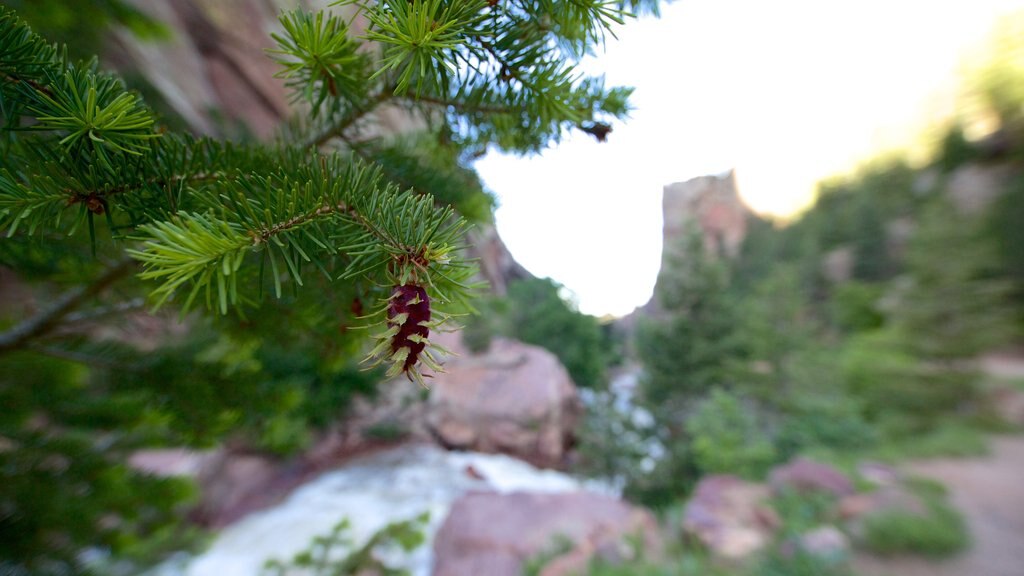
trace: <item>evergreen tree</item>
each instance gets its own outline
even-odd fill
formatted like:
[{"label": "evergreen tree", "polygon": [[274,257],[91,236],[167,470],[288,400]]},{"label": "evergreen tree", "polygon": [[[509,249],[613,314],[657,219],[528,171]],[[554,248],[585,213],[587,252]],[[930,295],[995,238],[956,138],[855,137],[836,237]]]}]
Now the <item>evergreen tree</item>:
[{"label": "evergreen tree", "polygon": [[876,414],[902,413],[902,425],[920,429],[932,426],[936,417],[968,406],[977,390],[977,355],[1006,342],[1012,334],[1013,317],[1006,301],[1008,286],[997,263],[990,237],[982,235],[977,222],[958,214],[945,197],[938,197],[921,215],[908,250],[906,279],[890,321],[893,330],[857,340],[857,345],[848,347],[846,373],[851,388],[868,402],[868,409]]},{"label": "evergreen tree", "polygon": [[690,436],[685,424],[702,398],[715,389],[725,390],[736,385],[744,354],[737,330],[737,315],[728,291],[728,268],[726,262],[705,250],[702,233],[692,226],[677,246],[668,246],[669,254],[659,279],[655,295],[661,306],[655,317],[642,320],[637,330],[636,349],[644,371],[640,384],[640,401],[651,413],[658,438],[667,451],[649,475],[633,478],[626,491],[630,496],[652,506],[664,506],[684,496],[699,473]]},{"label": "evergreen tree", "polygon": [[[36,34],[9,9],[0,6],[0,233],[0,262],[33,290],[35,304],[0,309],[0,572],[75,573],[87,545],[124,553],[142,536],[171,528],[181,489],[139,475],[124,465],[126,454],[141,445],[210,443],[235,430],[250,429],[270,448],[301,444],[302,423],[328,420],[346,396],[373,387],[351,367],[367,333],[378,341],[370,356],[396,373],[422,381],[421,366],[437,370],[430,335],[445,320],[444,309],[464,309],[474,268],[459,255],[467,217],[489,219],[490,205],[465,161],[491,147],[524,153],[540,150],[574,127],[604,140],[612,120],[626,115],[629,88],[606,88],[600,78],[579,76],[575,65],[634,10],[655,10],[655,1],[634,0],[570,2],[405,0],[372,2],[346,1],[368,24],[362,38],[349,33],[351,21],[328,12],[285,12],[273,56],[301,111],[277,140],[266,144],[222,142],[169,131],[136,92],[92,62],[77,62]],[[372,135],[367,122],[384,105],[402,107],[427,126],[414,142]],[[159,336],[146,353],[131,330],[147,305],[160,309],[166,327],[175,313],[183,316],[191,338]],[[115,338],[99,338],[113,324]]]},{"label": "evergreen tree", "polygon": [[906,338],[908,350],[923,361],[952,369],[967,365],[981,353],[1006,342],[1011,333],[1012,315],[1007,303],[1009,285],[1004,278],[991,237],[985,235],[979,223],[957,214],[948,201],[941,197],[921,215],[907,255],[910,284],[894,313],[894,324]]},{"label": "evergreen tree", "polygon": [[637,333],[637,351],[644,368],[643,397],[653,408],[675,410],[716,387],[732,385],[736,363],[741,356],[740,343],[736,336],[737,316],[728,292],[728,266],[722,259],[707,252],[700,231],[691,229],[677,247],[668,247],[671,252],[659,279],[656,296],[661,306],[659,315],[642,323]]},{"label": "evergreen tree", "polygon": [[888,279],[891,274],[891,268],[886,227],[872,189],[866,189],[858,193],[856,201],[853,246],[853,265],[852,274],[855,279],[867,282],[876,282]]}]

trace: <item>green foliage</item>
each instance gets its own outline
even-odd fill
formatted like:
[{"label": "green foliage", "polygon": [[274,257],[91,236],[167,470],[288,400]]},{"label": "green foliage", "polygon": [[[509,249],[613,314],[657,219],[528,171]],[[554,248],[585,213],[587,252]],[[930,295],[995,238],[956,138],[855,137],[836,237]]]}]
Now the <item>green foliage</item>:
[{"label": "green foliage", "polygon": [[489,302],[485,304],[479,300],[476,307],[480,313],[466,319],[462,332],[462,342],[472,354],[481,354],[487,352],[490,348],[494,337],[500,330],[499,324],[493,312],[493,305]]},{"label": "green foliage", "polygon": [[775,402],[786,396],[784,392],[792,383],[793,360],[796,353],[810,349],[816,333],[815,320],[808,305],[809,295],[805,294],[800,282],[798,270],[791,266],[780,266],[749,288],[747,295],[739,304],[738,332],[752,363],[759,365],[758,376],[751,374],[746,377],[754,384],[745,387],[760,400],[770,403]]},{"label": "green foliage", "polygon": [[[651,506],[664,507],[686,494],[702,470],[696,447],[690,442],[689,427],[682,424],[689,420],[699,399],[714,389],[734,387],[745,372],[743,342],[739,337],[738,310],[728,294],[728,271],[725,262],[708,254],[704,249],[702,236],[692,227],[678,246],[672,247],[659,281],[656,294],[661,310],[656,317],[642,320],[638,325],[635,346],[644,370],[638,388],[637,403],[648,409],[653,417],[656,437],[667,451],[650,472],[631,479],[625,490],[628,496]],[[731,465],[736,452],[727,456],[728,462],[719,461],[708,445],[721,430],[713,423],[714,402],[707,404],[708,416],[697,431],[703,435],[701,454],[705,466]],[[750,464],[746,456],[759,460],[764,448],[758,444],[752,454],[742,454],[740,467]]]},{"label": "green foliage", "polygon": [[[309,133],[315,143],[336,135],[355,143],[363,139],[351,133],[361,112],[387,102],[421,107],[429,119],[443,118],[457,147],[483,151],[490,142],[506,150],[524,152],[539,151],[551,141],[558,141],[566,128],[573,126],[586,131],[627,114],[630,89],[605,87],[601,79],[580,76],[575,69],[581,57],[603,42],[604,35],[630,15],[625,6],[650,8],[657,2],[607,2],[598,0],[568,3],[509,1],[493,7],[485,0],[452,3],[441,0],[415,0],[411,2],[367,2],[346,0],[335,3],[354,6],[370,23],[365,35],[350,42],[371,42],[379,48],[371,65],[363,69],[348,46],[332,46],[326,41],[332,32],[347,32],[347,22],[290,17],[288,23],[299,42],[279,41],[280,59],[288,63],[288,77],[299,79],[296,94],[322,110]],[[362,82],[342,81],[345,74],[355,74]]]},{"label": "green foliage", "polygon": [[556,534],[554,538],[539,552],[527,558],[524,563],[521,571],[523,576],[539,576],[546,566],[553,560],[573,550],[574,544],[572,539],[562,534]]},{"label": "green foliage", "polygon": [[652,470],[648,471],[644,470],[627,478],[628,483],[623,489],[623,495],[629,500],[656,510],[663,510],[677,504],[690,494],[700,478],[701,470],[697,465],[694,451],[692,445],[680,436],[681,432],[671,431],[675,438],[672,442],[666,443],[660,437],[668,434],[658,435],[666,451],[656,462]]},{"label": "green foliage", "polygon": [[970,538],[964,518],[949,505],[943,487],[931,482],[918,481],[908,483],[914,494],[920,498],[926,509],[924,515],[901,510],[883,511],[868,516],[864,521],[864,545],[871,552],[882,555],[890,555],[911,553],[940,558],[955,554],[968,547]]},{"label": "green foliage", "polygon": [[721,389],[713,389],[709,396],[698,404],[693,414],[684,425],[690,437],[696,465],[704,474],[726,473],[752,479],[760,478],[777,459],[774,447],[752,408],[737,396]]},{"label": "green foliage", "polygon": [[736,364],[742,357],[741,343],[737,337],[737,316],[735,307],[727,295],[728,275],[726,263],[706,253],[701,235],[692,229],[670,256],[660,279],[656,296],[663,309],[658,318],[644,322],[638,328],[636,347],[646,373],[642,386],[643,400],[653,406],[675,411],[688,400],[707,392],[713,387],[733,384]]},{"label": "green foliage", "polygon": [[369,59],[366,54],[359,52],[360,43],[346,33],[348,25],[339,16],[322,12],[314,14],[303,11],[283,13],[280,21],[287,34],[281,35],[275,34],[271,35],[281,48],[270,52],[283,69],[275,76],[285,79],[285,85],[293,91],[295,100],[302,99],[311,104],[314,118],[318,115],[324,102],[330,96],[337,96],[341,93],[353,98],[363,97],[368,87],[366,78],[369,74]]},{"label": "green foliage", "polygon": [[896,437],[880,445],[872,453],[876,458],[892,461],[899,461],[911,459],[925,459],[947,457],[972,457],[986,455],[989,451],[987,433],[971,425],[951,418],[936,425],[933,429],[912,434],[906,434],[907,428],[913,424],[900,421],[898,416],[891,416],[880,422],[881,428]]},{"label": "green foliage", "polygon": [[601,388],[606,385],[607,352],[601,328],[596,318],[580,313],[560,295],[561,287],[550,279],[531,279],[512,282],[508,288],[508,335],[521,341],[543,347],[555,354],[567,369],[576,384],[584,387]]},{"label": "green foliage", "polygon": [[974,395],[973,379],[960,374],[923,366],[914,355],[905,350],[901,335],[890,330],[854,337],[846,344],[840,363],[841,374],[850,393],[864,401],[867,416],[877,419],[893,414],[901,414],[901,420],[911,426],[907,431],[928,428],[938,417],[951,411]]},{"label": "green foliage", "polygon": [[758,563],[758,566],[751,572],[757,576],[855,576],[845,561],[823,557],[802,551],[796,551],[787,554],[774,550]]},{"label": "green foliage", "polygon": [[607,369],[613,352],[611,344],[598,320],[592,316],[581,313],[561,295],[562,287],[549,278],[512,280],[505,297],[494,297],[478,300],[478,307],[481,313],[469,319],[463,333],[464,341],[471,351],[479,353],[487,350],[493,337],[499,335],[542,347],[555,354],[578,386],[589,388],[604,388],[607,383]]},{"label": "green foliage", "polygon": [[799,491],[786,489],[771,499],[771,505],[779,515],[785,537],[804,533],[823,524],[835,521],[835,511],[836,499],[834,495],[824,491]]},{"label": "green foliage", "polygon": [[68,45],[72,56],[76,58],[88,58],[101,51],[105,34],[116,26],[123,26],[140,39],[152,41],[166,39],[171,35],[167,27],[151,18],[128,2],[121,0],[4,0],[4,5],[22,15],[38,34],[57,43]]},{"label": "green foliage", "polygon": [[[625,402],[622,397],[611,390],[589,390],[581,394],[585,407],[583,419],[577,430],[579,441],[576,450],[580,461],[573,467],[575,473],[611,481],[615,484],[632,485],[643,479],[646,474],[645,466],[651,466],[650,457],[653,443],[650,416]],[[628,411],[622,408],[629,405]]]},{"label": "green foliage", "polygon": [[984,235],[978,223],[958,216],[949,203],[940,200],[927,207],[921,216],[907,256],[912,292],[905,294],[894,314],[894,326],[904,333],[909,350],[922,360],[950,364],[972,358],[985,351],[1005,343],[1012,335],[1011,314],[1007,304],[1009,286],[1000,276],[992,240]]},{"label": "green foliage", "polygon": [[831,319],[835,326],[844,333],[850,334],[874,330],[882,327],[885,321],[885,315],[880,309],[879,303],[883,295],[884,285],[852,281],[837,286],[833,292],[831,300]]},{"label": "green foliage", "polygon": [[866,188],[857,195],[854,217],[853,263],[852,272],[854,279],[866,282],[875,282],[888,279],[893,272],[887,239],[887,231],[880,201],[874,197],[877,192],[872,188]]},{"label": "green foliage", "polygon": [[838,391],[821,393],[793,393],[786,411],[782,413],[781,420],[775,439],[775,445],[782,459],[806,452],[823,448],[847,451],[861,450],[872,447],[879,439],[878,430],[863,417],[861,402],[856,398]]},{"label": "green foliage", "polygon": [[[372,393],[378,373],[358,373],[354,366],[369,335],[379,341],[374,355],[413,377],[428,354],[396,345],[395,285],[423,291],[431,328],[437,328],[450,310],[466,309],[474,268],[460,257],[466,220],[488,221],[492,204],[468,163],[491,144],[521,152],[540,150],[574,127],[584,130],[625,116],[629,91],[577,74],[578,58],[601,43],[601,32],[625,17],[624,6],[649,9],[654,2],[547,3],[513,2],[494,10],[485,2],[358,2],[354,8],[371,22],[366,39],[351,34],[351,21],[329,13],[285,13],[273,53],[288,88],[313,114],[293,120],[276,141],[238,144],[169,131],[146,102],[118,77],[71,58],[92,53],[105,27],[116,22],[153,35],[163,29],[120,0],[42,0],[0,6],[0,233],[0,264],[16,273],[15,285],[36,294],[37,306],[0,312],[0,364],[12,363],[0,379],[0,438],[4,480],[0,493],[3,568],[44,574],[80,571],[79,551],[95,545],[118,555],[173,525],[186,492],[172,482],[143,478],[122,464],[134,448],[157,445],[211,445],[230,433],[250,446],[282,454],[302,448],[314,429],[342,417],[353,395]],[[423,131],[408,141],[377,133],[373,119],[385,107],[403,109]],[[55,357],[70,359],[82,373],[30,387],[28,373],[46,374]],[[76,43],[69,52],[36,34],[10,9],[15,5],[45,29]],[[160,325],[159,334],[136,338],[136,323]],[[165,308],[167,313],[142,313],[146,301]]]},{"label": "green foliage", "polygon": [[364,158],[371,158],[381,167],[388,179],[394,181],[403,189],[412,189],[421,194],[430,194],[440,205],[451,205],[461,215],[473,222],[491,222],[494,198],[485,192],[475,171],[463,166],[462,151],[448,142],[447,132],[443,131],[440,135],[420,134],[398,139],[361,143],[354,145],[354,150]]},{"label": "green foliage", "polygon": [[355,576],[370,573],[386,576],[408,576],[409,571],[392,567],[379,557],[385,550],[400,550],[407,554],[419,547],[426,541],[424,531],[429,519],[429,513],[425,512],[412,519],[390,523],[376,532],[361,546],[357,547],[350,534],[351,524],[347,517],[338,523],[328,534],[315,537],[308,548],[298,553],[288,562],[273,560],[267,561],[261,574],[268,576],[300,575],[305,576]]},{"label": "green foliage", "polygon": [[[139,392],[130,389],[106,395],[91,382],[90,374],[75,363],[55,361],[34,353],[20,352],[0,356],[0,438],[0,507],[5,511],[0,520],[0,568],[7,570],[25,569],[34,574],[61,574],[77,564],[78,543],[85,542],[128,556],[142,554],[145,538],[160,535],[166,545],[181,547],[188,542],[187,534],[176,527],[178,512],[195,495],[192,485],[185,480],[148,477],[123,463],[129,453],[147,442],[148,423]],[[150,562],[161,558],[155,551],[149,557],[136,559]],[[101,430],[103,442],[98,442],[96,431]]]},{"label": "green foliage", "polygon": [[987,232],[993,238],[1000,267],[1005,270],[1011,285],[1010,297],[1017,311],[1019,325],[1024,323],[1024,250],[1020,250],[1024,243],[1024,179],[1018,178],[1010,184],[1000,198],[995,201],[987,217]]},{"label": "green foliage", "polygon": [[959,167],[979,159],[981,155],[976,146],[967,139],[963,127],[958,124],[950,127],[940,140],[936,163],[944,172],[948,173]]}]

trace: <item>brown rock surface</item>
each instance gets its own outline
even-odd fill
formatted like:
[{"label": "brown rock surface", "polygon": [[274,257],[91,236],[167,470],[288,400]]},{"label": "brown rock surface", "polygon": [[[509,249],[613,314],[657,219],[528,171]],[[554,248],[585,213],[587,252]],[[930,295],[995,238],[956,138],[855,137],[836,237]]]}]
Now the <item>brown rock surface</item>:
[{"label": "brown rock surface", "polygon": [[[703,234],[704,244],[709,253],[730,257],[737,255],[746,236],[748,220],[752,213],[739,195],[734,171],[720,175],[704,176],[667,185],[663,189],[663,248],[658,283],[666,270],[667,263],[677,251],[690,225],[695,225]],[[620,328],[627,332],[633,331],[636,313],[655,315],[660,312],[660,304],[656,295],[645,305],[619,322]],[[657,285],[653,293],[658,294]]]},{"label": "brown rock surface", "polygon": [[449,448],[506,453],[542,466],[556,466],[562,463],[573,440],[573,431],[580,412],[580,405],[576,390],[567,372],[554,355],[544,349],[509,340],[497,339],[486,355],[457,357],[446,365],[446,373],[434,375],[427,413],[427,425],[439,442]]},{"label": "brown rock surface", "polygon": [[640,536],[646,555],[660,555],[661,545],[655,520],[650,513],[609,496],[584,492],[553,494],[471,492],[456,501],[436,537],[434,544],[435,561],[433,575],[438,576],[520,576],[525,562],[544,553],[553,553],[559,549],[559,538],[566,539],[567,550],[557,554],[542,568],[541,576],[563,576],[585,572],[588,562],[595,556],[611,561],[628,557],[634,552],[626,540]]},{"label": "brown rock surface", "polygon": [[713,475],[702,478],[695,490],[693,496],[684,509],[683,529],[694,536],[716,556],[732,559],[741,559],[749,556],[769,543],[773,532],[780,522],[773,509],[766,502],[770,492],[766,486],[744,481],[732,475]]},{"label": "brown rock surface", "polygon": [[159,91],[165,100],[189,125],[191,129],[203,134],[223,135],[249,131],[262,139],[271,136],[288,112],[288,96],[282,81],[272,76],[280,68],[265,54],[265,49],[275,47],[269,33],[279,28],[276,8],[270,4],[255,0],[132,0],[136,7],[166,24],[174,33],[169,41],[140,41],[125,32],[116,36],[116,50],[109,50],[109,57],[119,69],[138,71]]},{"label": "brown rock surface", "polygon": [[740,199],[734,172],[716,176],[705,176],[665,186],[663,191],[664,245],[662,262],[664,267],[665,257],[684,235],[686,227],[690,222],[696,222],[705,237],[705,246],[731,257],[736,255],[746,234],[747,220],[752,211]]},{"label": "brown rock surface", "polygon": [[843,473],[831,466],[803,458],[799,458],[784,465],[777,467],[770,472],[769,481],[770,485],[774,491],[778,492],[788,488],[798,492],[821,491],[829,493],[839,497],[853,494],[855,490],[852,481]]},{"label": "brown rock surface", "polygon": [[961,214],[972,215],[978,215],[984,213],[1005,189],[1017,172],[1014,166],[1010,164],[996,164],[992,165],[971,163],[957,168],[949,177],[947,183],[947,194]]}]

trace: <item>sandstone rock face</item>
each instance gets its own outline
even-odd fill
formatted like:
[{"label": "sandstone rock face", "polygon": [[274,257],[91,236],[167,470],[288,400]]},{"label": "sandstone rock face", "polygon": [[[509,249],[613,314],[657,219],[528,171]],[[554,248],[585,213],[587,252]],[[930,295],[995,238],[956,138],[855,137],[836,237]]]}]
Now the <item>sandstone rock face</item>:
[{"label": "sandstone rock face", "polygon": [[456,501],[434,540],[434,576],[521,576],[525,562],[544,553],[556,554],[540,571],[541,576],[565,576],[584,573],[591,558],[598,557],[612,562],[630,557],[635,551],[627,541],[635,538],[644,549],[645,557],[660,555],[661,545],[655,520],[649,512],[636,508],[610,496],[583,492],[552,494],[471,492]]},{"label": "sandstone rock face", "polygon": [[[326,0],[306,0],[302,2],[269,0],[129,0],[135,7],[165,24],[174,34],[168,41],[140,41],[126,32],[119,32],[105,59],[121,71],[134,71],[143,75],[177,114],[198,134],[226,137],[253,135],[264,140],[273,136],[285,119],[297,109],[289,103],[289,92],[282,79],[272,77],[281,69],[265,52],[277,46],[269,34],[283,32],[277,18],[280,11],[300,7],[311,10],[322,9],[330,3]],[[362,137],[372,137],[423,129],[425,122],[397,106],[383,106],[361,121]],[[354,7],[344,6],[331,9],[347,19],[355,14]],[[356,17],[351,31],[358,36],[365,31],[365,20]]]},{"label": "sandstone rock face", "polygon": [[492,225],[488,224],[481,224],[476,226],[468,233],[469,247],[467,257],[479,259],[480,274],[488,283],[492,292],[499,295],[506,295],[509,282],[518,279],[526,279],[534,277],[515,260]]},{"label": "sandstone rock face", "polygon": [[[704,246],[710,253],[725,257],[733,257],[738,254],[747,232],[748,218],[752,213],[739,196],[734,172],[730,171],[724,175],[699,177],[682,182],[670,184],[663,188],[663,247],[658,284],[670,259],[676,252],[691,225],[695,225],[703,234]],[[619,328],[629,334],[634,328],[636,314],[656,315],[661,311],[657,296],[659,289],[656,284],[652,300],[618,323]]]},{"label": "sandstone rock face", "polygon": [[696,223],[704,234],[705,246],[721,254],[731,257],[737,254],[746,234],[747,222],[750,211],[740,198],[734,173],[731,171],[721,176],[705,176],[665,186],[663,192],[664,243],[662,263],[664,268],[665,253],[671,250],[685,234],[686,228],[691,221]]},{"label": "sandstone rock face", "polygon": [[769,482],[772,489],[777,492],[789,489],[799,492],[823,491],[839,497],[852,495],[855,491],[852,481],[844,474],[831,466],[803,458],[799,458],[784,465],[777,467],[770,472]]},{"label": "sandstone rock face", "polygon": [[684,509],[683,529],[697,538],[716,556],[731,559],[744,559],[761,549],[771,541],[772,534],[779,525],[779,517],[766,502],[770,492],[764,485],[747,482],[730,475],[713,475],[702,478],[696,488],[693,496]]},{"label": "sandstone rock face", "polygon": [[498,338],[487,354],[480,356],[462,356],[446,364],[446,373],[434,375],[427,413],[427,425],[439,442],[449,448],[506,453],[543,466],[558,466],[564,459],[573,440],[573,431],[581,409],[576,389],[567,372],[554,355],[541,348]]},{"label": "sandstone rock face", "polygon": [[269,33],[278,30],[277,9],[269,3],[252,0],[132,0],[136,7],[166,24],[173,34],[169,41],[143,42],[126,33],[119,33],[116,39],[118,49],[110,51],[109,56],[120,70],[133,70],[143,75],[161,94],[166,102],[198,133],[215,135],[234,134],[240,128],[263,138],[269,137],[288,114],[288,96],[282,81],[272,76],[279,69],[263,50],[275,47]]}]

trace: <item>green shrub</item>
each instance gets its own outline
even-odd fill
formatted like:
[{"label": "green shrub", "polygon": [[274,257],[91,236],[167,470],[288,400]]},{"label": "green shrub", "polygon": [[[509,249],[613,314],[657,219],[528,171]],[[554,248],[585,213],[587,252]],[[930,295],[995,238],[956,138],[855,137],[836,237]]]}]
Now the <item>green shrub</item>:
[{"label": "green shrub", "polygon": [[899,553],[916,553],[931,557],[945,557],[965,549],[969,543],[968,533],[963,519],[956,511],[945,504],[938,504],[930,507],[927,517],[908,512],[895,511],[867,519],[864,525],[865,546],[871,551],[886,556]]},{"label": "green shrub", "polygon": [[809,450],[820,448],[847,450],[857,450],[871,447],[878,441],[879,435],[877,429],[866,421],[862,414],[861,403],[850,396],[840,393],[830,395],[800,394],[794,395],[779,427],[775,442],[781,457],[785,459]]},{"label": "green shrub", "polygon": [[689,442],[678,441],[665,444],[666,454],[657,461],[653,469],[649,472],[640,471],[628,478],[622,493],[627,499],[657,510],[664,510],[679,503],[693,490],[703,471],[697,465],[693,447]]},{"label": "green shrub", "polygon": [[785,554],[777,550],[773,550],[766,554],[756,567],[749,571],[750,576],[854,576],[846,561],[827,558],[799,551]]},{"label": "green shrub", "polygon": [[543,347],[555,354],[566,368],[575,383],[582,387],[600,388],[605,386],[607,359],[610,351],[605,349],[605,338],[598,320],[592,316],[580,313],[560,295],[561,287],[549,278],[522,280],[511,283],[508,288],[508,319],[507,334],[511,337],[527,343]]},{"label": "green shrub", "polygon": [[965,549],[970,543],[969,534],[962,516],[947,503],[944,487],[931,482],[915,481],[908,483],[908,487],[920,498],[926,509],[926,514],[916,514],[900,510],[885,511],[866,517],[864,527],[864,545],[871,552],[882,555],[912,553],[935,557],[949,556]]},{"label": "green shrub", "polygon": [[618,563],[595,561],[588,567],[587,576],[741,576],[743,573],[727,567],[715,565],[710,559],[695,551],[691,553],[685,553],[670,561],[655,563],[651,561]]},{"label": "green shrub", "polygon": [[832,494],[821,490],[816,491],[800,492],[789,489],[785,489],[771,499],[771,504],[778,514],[785,534],[800,534],[823,524],[830,523],[835,521],[834,515],[836,499]]},{"label": "green shrub", "polygon": [[298,553],[288,561],[273,559],[266,561],[261,574],[265,576],[353,576],[365,574],[379,574],[383,576],[409,576],[409,571],[389,566],[395,556],[385,552],[396,551],[409,555],[426,541],[425,531],[429,521],[429,512],[425,512],[411,519],[389,523],[380,529],[358,548],[354,546],[351,523],[347,517],[334,526],[328,534],[314,537],[308,548]]},{"label": "green shrub", "polygon": [[975,397],[974,374],[941,365],[930,366],[916,359],[903,345],[902,336],[896,331],[887,330],[868,333],[850,338],[844,348],[840,362],[840,372],[849,392],[864,401],[866,416],[877,420],[896,413],[909,427],[908,432],[930,429],[944,415],[955,411]]},{"label": "green shrub", "polygon": [[495,334],[495,330],[489,318],[481,315],[482,316],[475,316],[466,321],[462,331],[462,342],[471,353],[476,354],[481,354],[487,352],[490,348]]},{"label": "green shrub", "polygon": [[692,440],[692,448],[696,465],[704,473],[729,473],[748,478],[760,478],[777,459],[774,445],[768,440],[755,412],[736,395],[721,389],[714,389],[708,397],[700,402],[695,412],[686,422],[685,427]]},{"label": "green shrub", "polygon": [[879,284],[851,281],[838,286],[833,290],[830,304],[832,321],[842,331],[848,333],[862,332],[881,328],[884,323],[885,317],[879,307],[879,301],[883,294],[884,285]]},{"label": "green shrub", "polygon": [[983,455],[988,452],[988,445],[985,433],[962,422],[950,420],[937,424],[934,429],[924,432],[908,432],[899,435],[896,430],[910,425],[897,424],[898,419],[894,417],[881,422],[891,439],[876,449],[875,454],[880,459],[894,461],[916,458],[916,459],[946,457],[965,457]]}]

